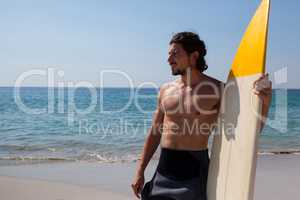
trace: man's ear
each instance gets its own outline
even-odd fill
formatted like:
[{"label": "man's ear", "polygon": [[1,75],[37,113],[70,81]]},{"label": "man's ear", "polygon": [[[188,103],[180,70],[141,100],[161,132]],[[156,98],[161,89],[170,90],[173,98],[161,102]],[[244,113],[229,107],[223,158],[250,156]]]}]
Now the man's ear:
[{"label": "man's ear", "polygon": [[196,63],[199,57],[199,52],[198,51],[194,51],[191,55],[191,57],[192,61]]}]

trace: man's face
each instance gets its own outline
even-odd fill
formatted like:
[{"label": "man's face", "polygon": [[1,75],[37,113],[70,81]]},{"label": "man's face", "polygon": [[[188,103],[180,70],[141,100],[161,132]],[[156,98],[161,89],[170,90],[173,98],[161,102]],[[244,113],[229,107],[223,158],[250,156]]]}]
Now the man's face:
[{"label": "man's face", "polygon": [[172,43],[169,48],[169,52],[168,63],[170,64],[173,76],[174,75],[183,75],[185,74],[187,69],[190,65],[190,61],[189,56],[185,50],[183,48],[181,44],[173,43]]}]

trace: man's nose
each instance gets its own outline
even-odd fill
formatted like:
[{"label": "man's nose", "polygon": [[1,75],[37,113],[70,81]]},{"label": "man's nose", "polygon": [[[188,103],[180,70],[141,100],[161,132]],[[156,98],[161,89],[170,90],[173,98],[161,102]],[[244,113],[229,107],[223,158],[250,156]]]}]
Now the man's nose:
[{"label": "man's nose", "polygon": [[170,62],[171,64],[171,62],[173,59],[171,55],[169,55],[167,60],[169,64]]}]

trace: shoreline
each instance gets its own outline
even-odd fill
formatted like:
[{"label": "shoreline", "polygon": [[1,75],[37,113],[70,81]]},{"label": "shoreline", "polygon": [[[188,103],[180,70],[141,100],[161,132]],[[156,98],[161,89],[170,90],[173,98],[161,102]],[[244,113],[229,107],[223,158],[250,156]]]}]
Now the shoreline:
[{"label": "shoreline", "polygon": [[[33,157],[27,156],[21,157],[23,156],[4,157],[0,158],[0,167],[3,166],[11,165],[36,164],[41,164],[66,163],[101,163],[131,163],[135,163],[139,161],[139,155],[134,155],[132,159],[109,160],[82,160],[66,158],[57,157]],[[300,149],[279,149],[277,150],[261,150],[258,152],[258,156],[267,155],[300,155]],[[159,158],[159,152],[156,152],[152,160],[157,161]]]}]

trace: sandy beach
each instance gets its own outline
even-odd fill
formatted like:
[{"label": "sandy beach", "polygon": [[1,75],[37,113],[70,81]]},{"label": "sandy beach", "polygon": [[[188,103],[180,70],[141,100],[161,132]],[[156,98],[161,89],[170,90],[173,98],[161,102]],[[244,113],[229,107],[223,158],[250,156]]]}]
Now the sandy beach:
[{"label": "sandy beach", "polygon": [[[137,199],[131,194],[130,184],[135,172],[136,163],[95,163],[74,162],[70,163],[39,164],[21,165],[9,165],[0,167],[0,199],[3,200],[84,200],[105,199],[118,200]],[[291,200],[295,200],[299,199],[300,193],[299,189],[300,181],[300,155],[260,155],[258,161],[256,181],[255,200],[267,200],[265,199],[279,200],[286,199]],[[146,175],[147,180],[151,177],[156,165],[156,161],[152,161],[147,169]]]}]

